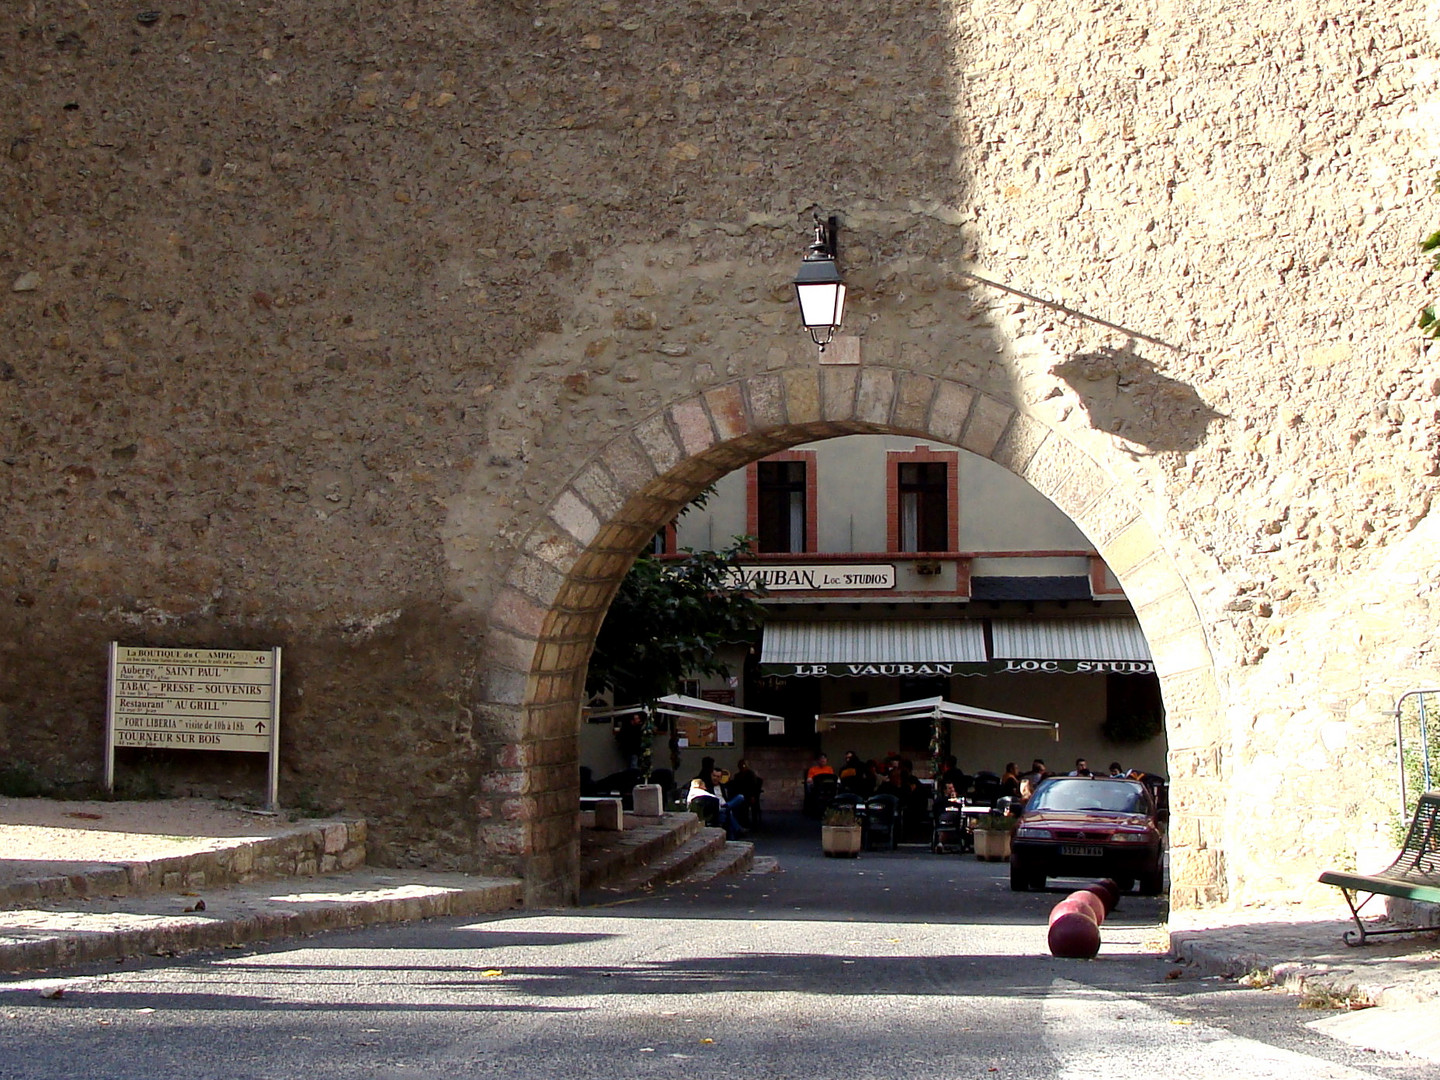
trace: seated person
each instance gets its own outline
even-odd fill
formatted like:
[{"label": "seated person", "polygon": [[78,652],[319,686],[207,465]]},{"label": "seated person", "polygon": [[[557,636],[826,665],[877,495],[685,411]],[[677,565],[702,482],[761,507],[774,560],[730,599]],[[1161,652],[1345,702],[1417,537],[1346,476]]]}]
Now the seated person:
[{"label": "seated person", "polygon": [[763,780],[751,768],[747,759],[741,759],[737,765],[737,770],[726,785],[726,790],[729,795],[743,797],[743,801],[737,809],[742,826],[748,829],[754,827],[759,817],[759,802],[763,786]]},{"label": "seated person", "polygon": [[837,776],[839,783],[840,790],[859,793],[859,787],[863,782],[864,764],[853,750],[847,751]]},{"label": "seated person", "polygon": [[1014,762],[1006,763],[1001,780],[1001,797],[1019,798],[1020,794],[1021,782]]},{"label": "seated person", "polygon": [[898,765],[891,768],[884,779],[875,790],[876,795],[882,794],[895,796],[903,800],[906,794],[906,790],[901,770]]},{"label": "seated person", "polygon": [[808,783],[813,782],[817,776],[826,775],[834,776],[834,770],[829,763],[827,755],[820,753],[815,759],[814,764],[807,770],[805,778]]},{"label": "seated person", "polygon": [[696,778],[691,781],[690,789],[687,797],[687,807],[705,822],[712,822],[725,829],[728,840],[734,840],[743,834],[734,812],[744,803],[744,796],[736,796],[728,800],[722,800],[716,792],[708,789],[700,778]]},{"label": "seated person", "polygon": [[963,795],[968,787],[969,779],[958,767],[958,760],[955,755],[949,755],[944,758],[941,769],[936,778],[936,787],[937,791],[943,792],[947,784],[954,785],[956,792]]}]

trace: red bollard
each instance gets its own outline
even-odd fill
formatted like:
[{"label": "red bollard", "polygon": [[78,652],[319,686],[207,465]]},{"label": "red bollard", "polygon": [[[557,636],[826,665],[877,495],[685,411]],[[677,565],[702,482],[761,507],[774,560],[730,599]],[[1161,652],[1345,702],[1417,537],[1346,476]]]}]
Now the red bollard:
[{"label": "red bollard", "polygon": [[1092,959],[1098,952],[1100,945],[1100,931],[1094,921],[1081,912],[1064,913],[1051,924],[1048,934],[1048,944],[1053,957]]}]

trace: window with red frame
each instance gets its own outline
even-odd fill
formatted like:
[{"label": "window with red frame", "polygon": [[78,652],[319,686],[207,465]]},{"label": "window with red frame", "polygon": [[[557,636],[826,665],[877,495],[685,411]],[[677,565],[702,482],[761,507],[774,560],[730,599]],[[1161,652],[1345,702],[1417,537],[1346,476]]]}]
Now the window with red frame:
[{"label": "window with red frame", "polygon": [[949,548],[949,481],[946,461],[898,462],[896,475],[898,494],[898,550],[906,552],[944,552]]},{"label": "window with red frame", "polygon": [[760,553],[800,553],[806,551],[807,515],[807,461],[761,461],[756,464],[757,547]]}]

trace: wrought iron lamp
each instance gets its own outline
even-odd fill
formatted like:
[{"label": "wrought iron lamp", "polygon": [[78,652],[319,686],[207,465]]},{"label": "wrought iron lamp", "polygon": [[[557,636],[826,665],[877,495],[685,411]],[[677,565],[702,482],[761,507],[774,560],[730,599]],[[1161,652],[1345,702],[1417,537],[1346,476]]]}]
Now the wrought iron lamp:
[{"label": "wrought iron lamp", "polygon": [[836,265],[838,219],[833,215],[825,222],[815,215],[815,237],[793,282],[803,324],[822,354],[842,322],[846,287]]}]

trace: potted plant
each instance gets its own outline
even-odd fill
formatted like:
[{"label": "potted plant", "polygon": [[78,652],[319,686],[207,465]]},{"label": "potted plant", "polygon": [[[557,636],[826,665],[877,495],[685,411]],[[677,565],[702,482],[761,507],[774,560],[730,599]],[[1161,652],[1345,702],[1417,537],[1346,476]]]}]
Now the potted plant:
[{"label": "potted plant", "polygon": [[1006,861],[1011,855],[1011,834],[1018,818],[1005,814],[991,813],[976,820],[973,834],[975,853],[979,859],[990,861]]},{"label": "potted plant", "polygon": [[853,807],[830,807],[823,813],[821,829],[822,851],[828,857],[857,857],[862,847],[862,827]]}]

